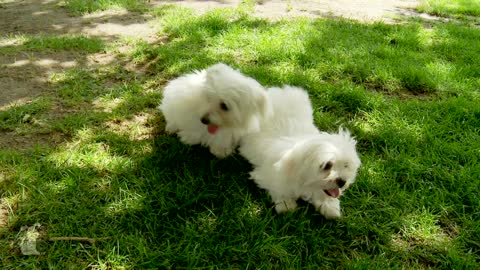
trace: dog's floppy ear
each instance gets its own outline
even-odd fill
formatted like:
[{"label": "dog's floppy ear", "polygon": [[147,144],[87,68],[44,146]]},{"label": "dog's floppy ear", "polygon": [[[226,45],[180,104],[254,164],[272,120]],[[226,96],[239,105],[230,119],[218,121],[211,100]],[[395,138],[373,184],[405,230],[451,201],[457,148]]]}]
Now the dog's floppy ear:
[{"label": "dog's floppy ear", "polygon": [[274,166],[288,175],[294,175],[294,177],[301,177],[301,170],[310,166],[316,161],[318,146],[312,145],[307,141],[303,141],[296,144],[283,155],[279,161],[274,164]]},{"label": "dog's floppy ear", "polygon": [[275,168],[281,171],[287,175],[294,177],[301,177],[301,172],[304,167],[302,166],[307,165],[307,166],[311,164],[312,150],[311,148],[306,148],[307,144],[303,141],[297,143],[291,148],[283,154],[283,155],[274,165]]},{"label": "dog's floppy ear", "polygon": [[281,159],[277,161],[274,165],[275,168],[287,174],[288,175],[293,175],[297,167],[297,163],[294,157],[294,148],[292,148],[286,152],[281,158]]},{"label": "dog's floppy ear", "polygon": [[273,115],[273,108],[269,98],[265,90],[261,93],[257,99],[256,103],[257,107],[263,118],[268,118]]},{"label": "dog's floppy ear", "polygon": [[[321,175],[323,174],[328,176],[333,167],[335,163],[335,159],[333,155],[329,154],[325,156],[325,160],[319,166],[319,171],[321,171]],[[307,181],[306,181],[305,185],[309,185],[314,183],[314,182],[318,181],[318,178],[313,178]]]},{"label": "dog's floppy ear", "polygon": [[218,76],[222,76],[221,75],[219,75],[228,70],[233,70],[233,69],[225,64],[221,63],[217,63],[217,64],[211,66],[206,69],[206,75],[207,81],[212,82],[214,82]]}]

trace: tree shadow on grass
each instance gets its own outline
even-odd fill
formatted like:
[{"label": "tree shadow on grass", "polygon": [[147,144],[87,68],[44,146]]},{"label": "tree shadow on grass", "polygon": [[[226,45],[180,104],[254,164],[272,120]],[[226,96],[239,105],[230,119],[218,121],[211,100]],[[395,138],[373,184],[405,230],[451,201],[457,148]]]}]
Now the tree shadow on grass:
[{"label": "tree shadow on grass", "polygon": [[[0,106],[5,106],[9,104],[22,104],[44,94],[49,88],[48,81],[50,76],[67,68],[76,67],[83,68],[96,65],[98,61],[105,61],[102,55],[106,48],[106,42],[112,42],[126,36],[149,39],[149,35],[155,35],[155,27],[146,27],[146,21],[153,19],[148,14],[136,12],[116,12],[98,14],[94,16],[71,17],[57,1],[6,1],[0,9],[0,15],[3,19],[0,23],[0,29],[3,35],[0,39],[0,67],[0,87],[3,91]],[[119,4],[127,4],[132,1],[119,1]]]},{"label": "tree shadow on grass", "polygon": [[[194,27],[183,33],[192,33],[185,36],[176,33],[165,45],[140,47],[131,57],[142,58],[151,73],[141,77],[122,66],[107,66],[87,71],[73,70],[51,84],[67,108],[72,103],[72,110],[58,120],[55,128],[71,136],[68,141],[54,149],[30,151],[16,158],[4,158],[1,164],[18,173],[9,176],[0,184],[8,189],[7,196],[18,194],[19,206],[6,237],[11,242],[21,226],[39,222],[47,227],[48,236],[111,237],[94,245],[58,241],[51,244],[42,258],[24,258],[14,254],[5,254],[2,261],[11,265],[66,268],[103,263],[107,267],[157,268],[162,267],[269,267],[296,268],[322,265],[326,268],[444,266],[445,262],[437,259],[444,255],[454,266],[467,265],[477,258],[464,252],[476,244],[442,238],[442,230],[452,223],[466,231],[452,237],[477,239],[467,218],[476,211],[475,195],[458,196],[463,188],[474,189],[477,185],[471,175],[464,174],[466,181],[459,188],[457,175],[443,176],[428,167],[438,159],[421,160],[430,153],[427,144],[438,132],[440,121],[453,110],[456,116],[449,119],[460,134],[473,137],[478,112],[468,106],[472,104],[468,99],[457,99],[452,104],[442,103],[436,106],[419,101],[388,117],[386,106],[401,107],[369,94],[365,88],[351,86],[362,81],[351,80],[338,92],[338,88],[324,86],[335,83],[310,71],[324,69],[305,52],[278,54],[271,57],[264,51],[260,51],[261,64],[244,63],[231,52],[217,54],[211,50],[210,38],[228,34],[230,30],[248,25],[248,19],[242,18],[237,21],[222,22],[212,31],[203,32]],[[259,74],[259,81],[275,84],[294,83],[307,88],[317,105],[324,106],[336,101],[340,106],[326,107],[326,112],[335,116],[348,114],[346,121],[355,128],[364,164],[357,182],[342,199],[346,215],[341,221],[327,221],[309,206],[304,205],[296,212],[285,215],[274,215],[269,197],[248,179],[249,163],[236,155],[223,160],[215,159],[205,148],[184,146],[178,139],[163,132],[161,117],[155,109],[161,95],[149,81],[159,78],[163,81],[194,69],[200,69],[219,60],[235,65],[249,74]],[[277,68],[286,54],[293,57],[294,72]],[[433,237],[441,236],[434,246],[428,243],[432,238],[409,228],[421,230],[430,226],[434,229]],[[374,30],[376,26],[363,26],[340,21],[357,32]],[[322,52],[314,48],[322,39],[307,39],[307,51]],[[428,120],[417,124],[417,108],[423,108]],[[449,150],[438,146],[444,156],[454,153],[455,145]],[[449,157],[438,167],[443,170],[455,158]],[[414,255],[409,254],[413,247],[404,243],[414,239]],[[366,120],[370,126],[364,127],[355,122]],[[452,243],[459,244],[458,248],[444,249]],[[269,23],[252,23],[252,29]],[[361,51],[353,51],[355,57],[363,56]],[[282,23],[274,23],[271,28],[282,27]],[[334,61],[327,57],[324,64],[330,64]],[[436,220],[451,221],[437,225]],[[326,32],[328,36],[334,33],[333,28]],[[324,123],[334,126],[328,118]],[[307,38],[315,32],[305,32]],[[211,24],[207,21],[199,29]],[[451,197],[446,190],[454,191]]]},{"label": "tree shadow on grass", "polygon": [[[88,6],[89,2],[94,5],[98,2],[111,4],[117,2],[113,6],[127,8],[127,11],[115,11],[86,15],[75,13],[76,17],[68,13],[68,8],[61,4],[62,1],[45,1],[25,0],[23,1],[11,1],[2,4],[2,8],[0,11],[0,17],[5,18],[0,23],[0,28],[4,34],[27,34],[31,35],[42,34],[84,34],[97,36],[105,40],[113,40],[122,36],[119,32],[117,28],[110,28],[110,32],[103,29],[101,25],[110,24],[122,26],[129,31],[128,27],[135,27],[135,24],[142,23],[149,19],[146,9],[128,9],[129,4],[139,1],[79,1],[77,7]],[[100,11],[102,10],[92,8],[88,10],[80,10],[85,13]]]}]

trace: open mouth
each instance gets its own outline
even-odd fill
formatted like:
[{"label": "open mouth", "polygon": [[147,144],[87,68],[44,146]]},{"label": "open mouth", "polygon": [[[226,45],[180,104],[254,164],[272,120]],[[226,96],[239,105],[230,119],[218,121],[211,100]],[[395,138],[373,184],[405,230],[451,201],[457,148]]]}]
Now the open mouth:
[{"label": "open mouth", "polygon": [[214,134],[218,131],[219,127],[219,126],[211,124],[207,126],[207,129],[210,134]]},{"label": "open mouth", "polygon": [[339,188],[335,188],[335,189],[324,190],[325,193],[330,196],[334,198],[338,198],[341,194],[341,190]]}]

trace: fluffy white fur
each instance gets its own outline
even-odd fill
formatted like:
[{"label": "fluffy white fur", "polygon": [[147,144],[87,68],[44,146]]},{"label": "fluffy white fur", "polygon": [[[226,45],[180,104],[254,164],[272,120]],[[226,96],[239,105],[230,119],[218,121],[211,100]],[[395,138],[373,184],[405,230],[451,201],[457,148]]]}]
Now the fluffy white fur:
[{"label": "fluffy white fur", "polygon": [[169,82],[163,91],[163,99],[159,107],[166,119],[166,131],[170,133],[177,133],[182,142],[190,145],[199,144],[209,147],[211,153],[221,158],[231,154],[239,144],[239,140],[245,135],[259,130],[259,123],[271,113],[271,108],[264,88],[255,80],[245,76],[241,73],[224,64],[219,63],[197,72],[185,75]]},{"label": "fluffy white fur", "polygon": [[313,122],[313,110],[307,93],[302,89],[294,87],[286,86],[282,88],[271,88],[267,90],[273,109],[273,117],[265,122],[259,132],[247,135],[242,141],[239,152],[254,165],[254,169],[251,173],[251,177],[259,186],[269,192],[275,205],[275,209],[279,213],[297,208],[296,200],[300,198],[313,204],[320,213],[328,218],[337,218],[341,216],[339,197],[345,189],[354,182],[357,170],[361,163],[355,148],[356,142],[350,135],[348,131],[341,130],[337,133],[331,134],[318,131]]}]

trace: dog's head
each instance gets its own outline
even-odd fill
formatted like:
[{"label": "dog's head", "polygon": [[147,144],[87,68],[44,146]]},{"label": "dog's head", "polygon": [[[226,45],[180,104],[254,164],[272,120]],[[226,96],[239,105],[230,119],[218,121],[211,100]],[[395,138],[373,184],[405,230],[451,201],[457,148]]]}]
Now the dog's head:
[{"label": "dog's head", "polygon": [[215,133],[218,128],[225,127],[235,127],[239,128],[246,127],[254,117],[261,118],[268,117],[272,110],[265,89],[255,80],[245,76],[241,73],[224,64],[220,63],[212,66],[206,69],[206,80],[205,87],[208,104],[205,114],[201,117],[200,121],[207,126],[210,133]]},{"label": "dog's head", "polygon": [[349,131],[340,130],[338,133],[332,134],[325,133],[309,138],[298,143],[283,155],[282,159],[275,164],[278,168],[284,171],[288,176],[298,180],[302,188],[308,191],[321,189],[329,196],[336,198],[355,181],[356,174],[361,162],[356,151],[356,142],[350,135]]}]

